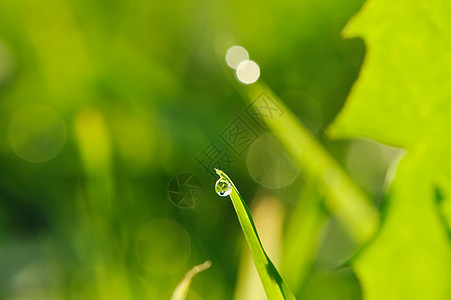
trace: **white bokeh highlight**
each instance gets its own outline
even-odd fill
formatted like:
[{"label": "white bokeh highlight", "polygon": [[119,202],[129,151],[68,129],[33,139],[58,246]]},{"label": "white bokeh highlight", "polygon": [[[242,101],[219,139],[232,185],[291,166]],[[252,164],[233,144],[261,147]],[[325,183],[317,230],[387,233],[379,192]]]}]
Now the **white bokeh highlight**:
[{"label": "white bokeh highlight", "polygon": [[236,75],[238,80],[242,83],[246,84],[250,84],[254,83],[259,79],[260,75],[260,68],[256,62],[249,59],[249,53],[245,48],[241,46],[236,45],[231,47],[227,50],[225,58],[228,66],[236,70]]},{"label": "white bokeh highlight", "polygon": [[237,69],[240,63],[244,61],[248,61],[249,60],[249,56],[248,52],[244,47],[240,46],[232,46],[227,50],[226,57],[226,61],[229,67],[234,68],[232,69]]},{"label": "white bokeh highlight", "polygon": [[247,84],[251,84],[257,81],[260,76],[260,69],[258,65],[254,61],[248,60],[250,61],[244,61],[239,64],[236,71],[237,78],[243,83]]}]

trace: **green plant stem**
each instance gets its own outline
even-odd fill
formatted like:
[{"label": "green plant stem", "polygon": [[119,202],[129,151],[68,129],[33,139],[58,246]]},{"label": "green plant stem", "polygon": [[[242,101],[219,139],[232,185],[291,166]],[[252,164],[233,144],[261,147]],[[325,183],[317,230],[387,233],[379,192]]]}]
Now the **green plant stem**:
[{"label": "green plant stem", "polygon": [[246,97],[251,102],[264,92],[279,108],[283,113],[281,117],[265,118],[266,124],[273,133],[294,159],[317,181],[324,191],[326,198],[326,205],[330,211],[338,217],[355,240],[362,243],[368,240],[374,233],[378,225],[378,214],[375,208],[371,204],[369,200],[348,176],[345,172],[323,147],[308,131],[302,124],[284,104],[267,86],[261,83],[256,83],[244,89]]}]

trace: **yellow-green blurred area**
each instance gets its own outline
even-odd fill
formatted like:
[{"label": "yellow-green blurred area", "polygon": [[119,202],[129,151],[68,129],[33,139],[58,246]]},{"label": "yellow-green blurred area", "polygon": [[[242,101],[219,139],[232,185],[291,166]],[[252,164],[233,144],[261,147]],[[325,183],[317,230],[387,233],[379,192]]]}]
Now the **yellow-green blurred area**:
[{"label": "yellow-green blurred area", "polygon": [[[340,111],[360,71],[365,54],[364,42],[359,38],[343,39],[340,33],[348,21],[362,6],[363,0],[206,1],[32,0],[0,0],[0,299],[16,300],[83,299],[168,299],[189,269],[207,260],[212,260],[212,267],[194,277],[187,299],[266,299],[229,198],[221,198],[214,191],[215,180],[198,161],[213,142],[221,158],[229,158],[225,169],[249,205],[264,248],[298,299],[363,299],[364,293],[361,282],[350,262],[362,245],[345,223],[338,208],[327,201],[328,195],[317,181],[336,178],[336,170],[315,169],[315,160],[304,166],[293,153],[312,158],[309,151],[295,145],[289,151],[278,135],[262,127],[247,114],[248,104],[242,91],[247,86],[240,82],[224,60],[228,48],[235,45],[242,45],[260,68],[260,79],[278,97],[352,180],[375,210],[380,210],[394,170],[389,168],[400,158],[401,150],[368,140],[332,141],[324,132]],[[201,195],[195,206],[174,205],[170,198],[170,182],[179,174],[194,174],[200,181]],[[237,153],[224,142],[224,132],[238,117],[255,132],[253,143]]]}]

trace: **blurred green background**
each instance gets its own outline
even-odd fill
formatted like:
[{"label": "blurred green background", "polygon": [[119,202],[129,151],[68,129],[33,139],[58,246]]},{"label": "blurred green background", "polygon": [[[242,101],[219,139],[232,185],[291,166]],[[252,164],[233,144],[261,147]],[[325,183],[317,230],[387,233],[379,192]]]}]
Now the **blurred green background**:
[{"label": "blurred green background", "polygon": [[[240,92],[241,84],[224,62],[227,48],[241,44],[261,69],[260,81],[266,83],[343,167],[378,208],[381,204],[385,174],[399,150],[365,140],[348,142],[327,140],[324,131],[340,110],[359,72],[366,51],[361,39],[342,39],[339,34],[348,20],[363,5],[361,0],[281,1],[152,1],[60,0],[32,1],[0,0],[0,299],[169,299],[174,288],[191,267],[210,259],[214,265],[193,280],[188,299],[264,299],[261,286],[250,262],[246,245],[230,201],[214,194],[214,179],[195,161],[212,142],[234,161],[225,168],[250,206],[265,249],[295,293],[303,299],[362,299],[362,290],[355,274],[346,263],[358,246],[322,202],[322,195],[310,176],[292,162],[273,136],[245,117],[247,104]],[[188,207],[175,206],[169,199],[170,180],[180,173],[193,174],[199,179],[202,195],[196,205]],[[240,155],[236,155],[219,137],[239,115],[256,131],[257,141]],[[292,223],[294,214],[302,221]],[[302,235],[299,241],[291,237]]]}]

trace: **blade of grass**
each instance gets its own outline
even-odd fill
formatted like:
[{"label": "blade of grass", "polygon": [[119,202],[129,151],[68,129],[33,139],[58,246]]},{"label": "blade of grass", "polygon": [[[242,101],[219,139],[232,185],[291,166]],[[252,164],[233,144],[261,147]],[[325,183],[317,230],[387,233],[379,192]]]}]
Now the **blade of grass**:
[{"label": "blade of grass", "polygon": [[188,271],[182,281],[178,284],[171,297],[171,300],[183,300],[185,299],[189,289],[189,287],[194,276],[201,272],[206,270],[211,267],[212,264],[210,260],[208,260],[203,263],[199,265],[194,266],[193,268]]},{"label": "blade of grass", "polygon": [[[274,103],[276,104],[283,113],[281,117],[264,118],[266,124],[278,139],[288,152],[311,176],[315,178],[326,195],[325,202],[328,209],[338,217],[355,240],[362,243],[368,240],[373,234],[378,226],[378,214],[375,208],[371,205],[369,200],[365,195],[348,176],[340,166],[329,154],[323,147],[308,131],[294,115],[274,93],[265,85],[261,83],[256,83],[250,86],[247,86],[244,90],[246,97],[251,102],[263,93]],[[259,109],[261,114],[266,114],[262,107],[254,105],[254,109]]]},{"label": "blade of grass", "polygon": [[292,213],[289,218],[286,227],[283,248],[281,270],[284,274],[287,282],[290,286],[295,295],[299,294],[313,266],[321,230],[327,218],[327,215],[324,206],[321,201],[323,197],[318,190],[316,181],[312,178],[308,178],[306,182],[296,206],[291,209]]},{"label": "blade of grass", "polygon": [[248,244],[258,273],[266,294],[269,300],[288,299],[296,299],[288,286],[282,278],[264,250],[260,240],[251,215],[248,208],[231,179],[221,170],[215,169],[220,178],[227,181],[232,188],[230,195],[231,199],[243,232]]},{"label": "blade of grass", "polygon": [[[283,229],[285,221],[285,208],[283,203],[279,198],[274,195],[260,192],[255,195],[250,210],[255,225],[259,230],[259,236],[267,254],[272,260],[275,265],[281,260],[281,242],[283,238]],[[262,300],[267,299],[257,271],[254,264],[248,245],[246,243],[242,245],[238,274],[233,300],[251,299]],[[287,273],[283,270],[284,278],[288,284]],[[294,287],[290,284],[291,289]]]}]

